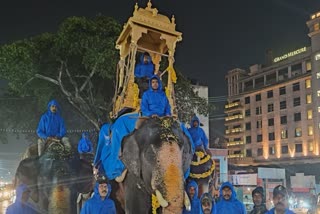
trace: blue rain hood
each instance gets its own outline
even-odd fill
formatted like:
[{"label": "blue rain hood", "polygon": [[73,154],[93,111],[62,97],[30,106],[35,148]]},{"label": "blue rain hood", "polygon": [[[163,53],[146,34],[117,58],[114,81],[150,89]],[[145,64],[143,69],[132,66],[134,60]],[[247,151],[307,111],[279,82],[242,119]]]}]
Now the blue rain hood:
[{"label": "blue rain hood", "polygon": [[93,148],[92,143],[89,138],[89,133],[85,132],[82,135],[82,137],[78,143],[78,151],[80,154],[83,153],[89,153],[93,152]]},{"label": "blue rain hood", "polygon": [[153,76],[154,74],[154,64],[153,64],[150,56],[146,56],[148,57],[148,61],[145,65],[144,60],[144,54],[141,54],[140,58],[140,62],[136,65],[134,73],[135,75],[135,77],[141,78],[145,77],[149,78]]},{"label": "blue rain hood", "polygon": [[[200,126],[200,122],[199,118],[196,115],[191,119],[190,124],[190,128],[188,130],[193,140],[194,146],[194,147],[203,146],[205,150],[206,149],[207,149],[209,145],[208,139],[204,131]],[[194,121],[197,121],[198,123],[198,127],[194,127],[193,124]]]},{"label": "blue rain hood", "polygon": [[157,92],[161,92],[163,87],[162,85],[162,81],[160,79],[158,75],[153,75],[149,80],[149,90],[153,91],[151,82],[152,82],[153,79],[157,79],[158,81],[158,87]]}]

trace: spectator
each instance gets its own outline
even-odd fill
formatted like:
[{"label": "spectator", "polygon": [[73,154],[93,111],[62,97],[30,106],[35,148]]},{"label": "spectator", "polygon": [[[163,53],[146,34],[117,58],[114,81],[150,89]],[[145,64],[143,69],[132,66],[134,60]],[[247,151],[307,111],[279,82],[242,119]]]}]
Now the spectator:
[{"label": "spectator", "polygon": [[266,207],[265,202],[264,191],[262,187],[257,187],[252,191],[252,195],[254,206],[253,210],[249,213],[252,214],[264,214],[268,211]]},{"label": "spectator", "polygon": [[273,191],[273,198],[274,208],[273,208],[266,213],[267,214],[294,214],[294,212],[288,209],[288,196],[289,198],[287,191],[285,187],[281,185],[279,185],[275,187]]},{"label": "spectator", "polygon": [[187,211],[184,207],[183,214],[199,214],[200,210],[200,201],[198,197],[198,187],[197,183],[193,180],[191,180],[188,184],[186,190],[191,202],[191,210],[189,211]]},{"label": "spectator", "polygon": [[213,199],[211,195],[212,194],[207,193],[203,193],[205,194],[202,194],[200,201],[201,203],[201,207],[200,214],[215,214],[217,213],[215,204]]}]

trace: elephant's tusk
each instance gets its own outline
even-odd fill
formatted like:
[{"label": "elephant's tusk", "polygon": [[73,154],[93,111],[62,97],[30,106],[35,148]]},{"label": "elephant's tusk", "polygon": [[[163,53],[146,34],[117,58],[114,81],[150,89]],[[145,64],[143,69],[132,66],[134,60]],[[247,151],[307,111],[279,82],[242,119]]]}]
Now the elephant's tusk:
[{"label": "elephant's tusk", "polygon": [[124,179],[127,173],[127,169],[125,169],[120,176],[119,176],[115,178],[116,182],[120,183],[123,182]]},{"label": "elephant's tusk", "polygon": [[168,206],[169,205],[167,201],[163,198],[162,194],[157,190],[155,191],[156,195],[158,201],[162,208],[163,206],[164,208]]},{"label": "elephant's tusk", "polygon": [[190,200],[185,190],[184,192],[184,204],[187,211],[191,211],[191,205]]}]

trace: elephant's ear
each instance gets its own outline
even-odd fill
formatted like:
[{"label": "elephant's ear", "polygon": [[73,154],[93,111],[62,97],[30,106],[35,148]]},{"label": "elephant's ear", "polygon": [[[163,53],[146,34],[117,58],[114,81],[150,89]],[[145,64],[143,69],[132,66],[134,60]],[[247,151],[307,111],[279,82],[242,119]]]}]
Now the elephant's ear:
[{"label": "elephant's ear", "polygon": [[141,166],[140,164],[139,153],[140,153],[138,144],[133,133],[133,134],[130,135],[126,137],[122,140],[122,153],[121,158],[122,160],[129,172],[133,173],[135,176],[140,177]]}]

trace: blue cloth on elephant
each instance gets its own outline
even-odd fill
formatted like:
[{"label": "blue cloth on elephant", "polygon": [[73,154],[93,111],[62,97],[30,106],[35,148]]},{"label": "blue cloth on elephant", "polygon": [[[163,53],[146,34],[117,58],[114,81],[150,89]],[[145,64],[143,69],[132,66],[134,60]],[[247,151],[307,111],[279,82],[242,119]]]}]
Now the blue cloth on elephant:
[{"label": "blue cloth on elephant", "polygon": [[[190,128],[188,130],[192,137],[193,141],[195,147],[203,146],[204,149],[208,149],[208,139],[204,131],[200,126],[200,122],[199,118],[195,115],[191,120],[190,124]],[[194,127],[194,121],[196,121],[198,122],[198,126],[196,127]]]},{"label": "blue cloth on elephant", "polygon": [[17,187],[16,192],[16,199],[14,203],[7,207],[6,214],[34,214],[41,213],[37,211],[31,203],[27,202],[23,202],[22,199],[23,194],[25,191],[29,191],[27,185],[23,184],[21,184]]},{"label": "blue cloth on elephant", "polygon": [[94,193],[93,197],[86,201],[82,209],[81,210],[80,214],[116,214],[116,210],[114,201],[111,199],[109,197],[111,193],[111,186],[112,185],[108,184],[108,189],[107,196],[102,200],[99,193],[99,185],[97,182],[94,189]]},{"label": "blue cloth on elephant", "polygon": [[96,168],[99,163],[100,163],[109,156],[110,152],[110,147],[111,141],[110,137],[111,125],[107,123],[105,123],[101,128],[99,134],[98,145],[96,151],[94,162],[94,165]]},{"label": "blue cloth on elephant", "polygon": [[[233,186],[230,182],[224,182],[221,186],[219,192],[220,192],[220,196],[219,200],[216,205],[216,209],[217,213],[222,214],[228,214],[233,213],[242,214],[246,214],[246,210],[245,207],[242,202],[239,201],[236,197],[236,193]],[[225,200],[223,197],[223,195],[222,190],[226,187],[230,188],[230,189],[232,193],[229,200]]]},{"label": "blue cloth on elephant", "polygon": [[123,171],[125,167],[123,163],[119,158],[119,152],[121,147],[121,143],[123,138],[134,130],[136,122],[140,114],[136,113],[129,113],[121,116],[116,120],[112,126],[111,130],[112,134],[110,147],[106,147],[108,148],[108,156],[105,155],[104,159],[102,161],[103,167],[106,174],[109,180],[115,179],[116,177],[120,176]]},{"label": "blue cloth on elephant", "polygon": [[[189,211],[188,212],[184,206],[183,213],[184,214],[199,214],[200,212],[200,199],[198,197],[198,187],[197,183],[193,180],[192,180],[187,184],[186,191],[190,199],[191,205],[191,210]],[[193,197],[191,198],[189,191],[191,187],[194,187],[195,191]]]},{"label": "blue cloth on elephant", "polygon": [[[216,205],[214,200],[210,194],[211,193],[203,193],[200,198],[200,212],[198,213],[203,214],[205,213],[203,209],[204,209],[204,204],[211,204],[211,212],[209,213],[213,214],[217,214]],[[205,209],[209,209],[208,205],[206,208],[205,206]],[[232,213],[231,211],[230,213]]]},{"label": "blue cloth on elephant", "polygon": [[92,143],[89,138],[89,133],[85,132],[82,135],[82,137],[78,143],[78,151],[80,154],[85,153],[91,153],[93,152],[93,148]]},{"label": "blue cloth on elephant", "polygon": [[[140,62],[136,65],[134,73],[135,77],[141,78],[145,77],[150,78],[154,75],[154,64],[152,62],[150,55],[141,54],[140,58]],[[144,63],[144,56],[147,56],[148,60],[147,59],[147,63]]]},{"label": "blue cloth on elephant", "polygon": [[[56,137],[61,138],[65,136],[66,132],[66,131],[63,118],[60,115],[60,109],[59,105],[56,100],[52,100],[48,103],[47,108],[48,108],[47,112],[42,115],[37,129],[37,135],[41,138],[45,139],[49,137]],[[50,108],[53,104],[54,105],[58,108],[57,109],[56,113],[51,112]]]},{"label": "blue cloth on elephant", "polygon": [[[149,81],[149,89],[143,94],[141,104],[141,111],[143,116],[148,116],[157,115],[161,117],[163,116],[167,116],[171,115],[171,108],[168,99],[166,95],[162,89],[162,85],[161,81],[157,75],[153,75]],[[153,79],[157,79],[158,81],[158,89],[153,91],[151,83]]]}]

